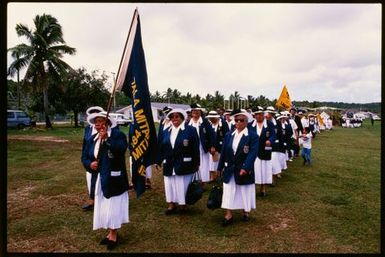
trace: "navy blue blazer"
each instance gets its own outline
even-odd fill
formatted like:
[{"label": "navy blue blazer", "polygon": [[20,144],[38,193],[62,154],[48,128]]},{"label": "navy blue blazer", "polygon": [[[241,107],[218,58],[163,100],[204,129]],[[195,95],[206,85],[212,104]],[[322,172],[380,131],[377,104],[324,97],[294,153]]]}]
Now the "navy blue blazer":
[{"label": "navy blue blazer", "polygon": [[215,142],[214,146],[216,150],[216,151],[220,153],[221,151],[224,139],[225,136],[228,131],[223,123],[219,124],[218,123],[217,131],[214,130],[215,134]]},{"label": "navy blue blazer", "polygon": [[[82,147],[82,148],[81,160],[82,164],[85,157],[86,154],[85,149],[87,139],[91,136],[92,131],[92,127],[91,125],[87,125],[84,130],[83,140]],[[90,168],[89,166],[87,169],[86,167],[86,171],[93,173],[91,172],[93,172]]]},{"label": "navy blue blazer", "polygon": [[172,148],[170,138],[171,130],[165,130],[163,136],[162,141],[160,145],[160,159],[158,164],[163,163],[163,176],[171,176],[174,169],[176,175],[183,175],[195,173],[199,168],[200,162],[199,139],[197,132],[195,128],[184,123],[184,128],[180,128],[175,141],[174,148]]},{"label": "navy blue blazer", "polygon": [[276,125],[273,124],[276,135],[276,137],[273,143],[272,147],[272,151],[275,152],[285,152],[284,139],[282,126],[280,121],[278,120],[276,120]]},{"label": "navy blue blazer", "polygon": [[235,125],[233,124],[231,124],[230,128],[225,118],[224,120],[223,118],[222,122],[224,126],[225,127],[227,132],[226,133],[229,131],[231,131],[231,132],[235,130]]},{"label": "navy blue blazer", "polygon": [[[215,137],[216,137],[214,130],[211,125],[209,121],[206,118],[202,117],[202,122],[199,127],[199,138],[203,148],[204,152],[207,153],[211,147],[215,147],[215,143],[216,141]],[[185,124],[188,125],[189,121],[188,123],[187,120]]]},{"label": "navy blue blazer", "polygon": [[[260,135],[259,136],[259,147],[257,157],[262,160],[271,160],[271,155],[273,142],[275,141],[276,137],[274,126],[274,125],[271,121],[265,120],[264,119],[262,130]],[[257,129],[256,124],[252,124],[251,128],[257,133]],[[266,147],[266,141],[269,140],[271,144],[271,146],[270,147]]]},{"label": "navy blue blazer", "polygon": [[[236,153],[234,154],[232,147],[235,132],[228,132],[225,137],[218,165],[218,171],[223,171],[223,179],[224,183],[228,183],[233,175],[236,183],[236,184],[241,185],[255,184],[254,163],[257,155],[259,144],[258,139],[258,135],[252,129],[246,128],[248,131],[247,136],[243,135],[238,145]],[[239,174],[241,169],[248,171],[248,174],[241,176]]]},{"label": "navy blue blazer", "polygon": [[293,130],[291,125],[288,121],[285,125],[285,129],[282,130],[284,146],[285,150],[291,149],[292,141],[291,139],[293,134]]},{"label": "navy blue blazer", "polygon": [[[126,135],[116,127],[111,130],[111,135],[107,139],[100,147],[100,157],[98,170],[100,174],[101,187],[104,197],[108,198],[119,195],[128,190],[128,179],[125,160],[125,155],[128,145]],[[85,168],[90,170],[90,164],[96,160],[94,153],[95,142],[94,139],[97,134],[86,139],[85,152],[85,157],[82,161]]]}]

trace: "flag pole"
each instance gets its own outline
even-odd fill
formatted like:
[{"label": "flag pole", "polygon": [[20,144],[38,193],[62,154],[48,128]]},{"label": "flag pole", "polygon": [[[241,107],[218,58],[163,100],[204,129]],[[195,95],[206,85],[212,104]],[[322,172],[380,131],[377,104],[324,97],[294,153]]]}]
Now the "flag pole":
[{"label": "flag pole", "polygon": [[[124,58],[124,54],[128,43],[132,28],[136,13],[138,12],[137,8],[136,8],[133,15],[129,31],[125,44],[125,45],[122,56],[120,62],[118,70],[118,74],[116,78],[112,80],[114,80],[114,82],[112,90],[107,106],[106,111],[107,109],[106,116],[106,129],[108,128],[108,124],[107,122],[111,108],[114,96],[116,89],[116,85],[118,80],[119,74],[122,64]],[[100,156],[100,152],[101,154],[100,147],[96,159],[99,164]],[[103,143],[104,140],[103,139],[101,143]]]},{"label": "flag pole", "polygon": [[122,54],[119,66],[117,76],[114,80],[114,83],[112,91],[107,105],[107,111],[106,118],[107,120],[111,109],[112,104],[116,89],[116,85],[119,77],[120,72],[124,57],[124,55],[129,39],[134,21],[135,17],[138,12],[138,8],[136,7],[134,12],[129,30],[129,32],[127,36],[123,52],[123,54]]}]

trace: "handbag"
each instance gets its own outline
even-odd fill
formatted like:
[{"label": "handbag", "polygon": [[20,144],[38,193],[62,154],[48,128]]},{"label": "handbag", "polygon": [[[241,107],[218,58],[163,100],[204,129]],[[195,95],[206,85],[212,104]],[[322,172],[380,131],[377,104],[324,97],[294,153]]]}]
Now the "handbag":
[{"label": "handbag", "polygon": [[203,190],[202,186],[198,180],[196,180],[196,173],[195,173],[192,178],[192,181],[189,183],[186,194],[185,199],[186,204],[191,205],[195,204],[196,202],[202,198]]},{"label": "handbag", "polygon": [[207,208],[213,210],[221,207],[222,201],[223,190],[222,177],[220,176],[218,176],[216,180],[216,182],[211,189],[211,191],[210,191],[207,203]]}]

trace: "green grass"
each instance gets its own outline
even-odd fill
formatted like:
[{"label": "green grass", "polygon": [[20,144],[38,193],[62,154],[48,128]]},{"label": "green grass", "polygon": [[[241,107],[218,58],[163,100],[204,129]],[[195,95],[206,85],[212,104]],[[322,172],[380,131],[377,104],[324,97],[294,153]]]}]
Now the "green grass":
[{"label": "green grass", "polygon": [[[139,200],[130,191],[130,223],[124,225],[119,231],[121,243],[113,252],[142,252],[173,253],[177,252],[262,253],[380,253],[380,153],[381,123],[376,121],[374,128],[366,121],[362,128],[348,129],[337,127],[330,131],[323,132],[314,139],[312,153],[313,165],[303,167],[300,157],[288,164],[289,168],[277,182],[276,187],[269,187],[267,198],[257,198],[257,209],[252,211],[250,223],[240,222],[241,211],[234,212],[235,221],[232,226],[224,228],[220,226],[223,215],[222,209],[212,211],[206,208],[209,186],[199,202],[189,208],[189,213],[172,216],[165,216],[164,211],[166,207],[162,174],[158,170],[153,172],[153,189],[146,191]],[[92,212],[82,212],[80,207],[87,199],[85,172],[80,162],[80,158],[83,130],[67,127],[62,127],[51,130],[39,129],[9,130],[8,135],[52,136],[70,140],[62,143],[8,139],[8,209],[8,252],[106,252],[105,247],[100,246],[97,242],[106,235],[104,230],[92,231]],[[122,128],[126,134],[128,128]]]}]

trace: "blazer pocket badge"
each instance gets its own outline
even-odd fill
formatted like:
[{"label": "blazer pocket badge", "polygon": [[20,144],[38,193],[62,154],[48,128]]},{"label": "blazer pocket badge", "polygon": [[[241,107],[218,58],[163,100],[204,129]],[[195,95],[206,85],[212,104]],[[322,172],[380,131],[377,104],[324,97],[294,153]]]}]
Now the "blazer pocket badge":
[{"label": "blazer pocket badge", "polygon": [[121,171],[111,171],[111,176],[116,177],[117,176],[121,176]]},{"label": "blazer pocket badge", "polygon": [[249,146],[247,145],[245,145],[243,149],[243,152],[246,154],[250,153],[249,152]]},{"label": "blazer pocket badge", "polygon": [[189,144],[189,140],[185,139],[184,141],[183,139],[183,144],[186,148]]}]

